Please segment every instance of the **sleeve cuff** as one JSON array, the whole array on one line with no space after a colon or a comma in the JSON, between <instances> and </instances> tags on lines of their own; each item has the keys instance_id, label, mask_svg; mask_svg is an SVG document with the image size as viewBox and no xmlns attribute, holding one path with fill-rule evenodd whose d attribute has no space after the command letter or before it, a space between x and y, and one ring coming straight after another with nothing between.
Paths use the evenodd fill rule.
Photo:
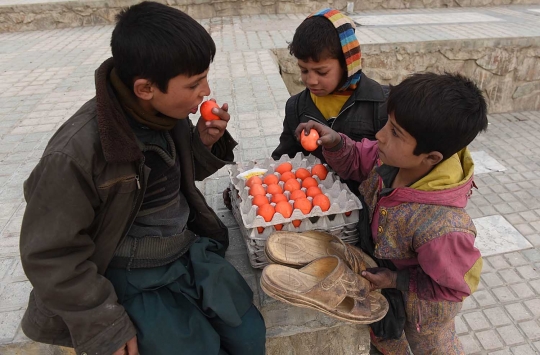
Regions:
<instances>
[{"instance_id":1,"label":"sleeve cuff","mask_svg":"<svg viewBox=\"0 0 540 355\"><path fill-rule=\"evenodd\" d=\"M410 274L408 269L405 269L397 271L396 288L401 291L409 291L409 284Z\"/></svg>"}]
</instances>

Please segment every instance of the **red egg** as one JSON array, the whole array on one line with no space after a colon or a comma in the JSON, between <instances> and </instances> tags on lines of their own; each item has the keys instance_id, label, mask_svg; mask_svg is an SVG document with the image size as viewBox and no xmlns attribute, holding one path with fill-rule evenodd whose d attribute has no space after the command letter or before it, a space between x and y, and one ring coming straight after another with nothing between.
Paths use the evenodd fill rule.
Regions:
<instances>
[{"instance_id":1,"label":"red egg","mask_svg":"<svg viewBox=\"0 0 540 355\"><path fill-rule=\"evenodd\" d=\"M319 139L319 135L317 131L315 129L311 129L308 135L306 136L304 130L301 134L301 138L300 141L303 148L308 151L312 151L316 150L318 146L317 141Z\"/></svg>"},{"instance_id":2,"label":"red egg","mask_svg":"<svg viewBox=\"0 0 540 355\"><path fill-rule=\"evenodd\" d=\"M218 120L221 118L220 117L213 113L212 110L214 108L219 108L219 106L216 102L208 100L208 101L203 102L200 107L200 111L201 115L204 119L208 121L213 120Z\"/></svg>"}]
</instances>

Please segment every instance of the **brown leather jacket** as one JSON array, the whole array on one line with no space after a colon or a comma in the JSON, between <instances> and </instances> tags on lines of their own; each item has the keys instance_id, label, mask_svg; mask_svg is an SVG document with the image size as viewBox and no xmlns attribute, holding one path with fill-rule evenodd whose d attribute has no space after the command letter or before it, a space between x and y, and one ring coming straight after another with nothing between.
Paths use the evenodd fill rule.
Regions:
<instances>
[{"instance_id":1,"label":"brown leather jacket","mask_svg":"<svg viewBox=\"0 0 540 355\"><path fill-rule=\"evenodd\" d=\"M108 74L112 68L112 60L107 60L96 72L96 97L89 101L60 128L51 139L40 161L24 184L24 192L27 205L22 225L20 245L22 263L26 274L34 288L30 295L29 305L22 321L22 329L29 338L39 342L74 347L78 354L111 354L137 333L122 305L117 304L117 297L111 283L103 276L118 244L129 228L142 202L149 170L144 164L141 151L108 82ZM191 211L187 227L197 234L215 239L228 246L228 230L207 203L194 181L204 179L235 158L232 151L236 143L227 132L210 151L204 146L189 119L180 120L171 132L181 162L181 190L188 201Z\"/></svg>"}]
</instances>

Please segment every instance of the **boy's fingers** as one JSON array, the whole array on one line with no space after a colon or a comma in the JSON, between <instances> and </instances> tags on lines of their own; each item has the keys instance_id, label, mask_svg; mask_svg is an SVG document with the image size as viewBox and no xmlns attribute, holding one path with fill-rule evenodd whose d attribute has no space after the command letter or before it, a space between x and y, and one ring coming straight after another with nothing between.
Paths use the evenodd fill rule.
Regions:
<instances>
[{"instance_id":1,"label":"boy's fingers","mask_svg":"<svg viewBox=\"0 0 540 355\"><path fill-rule=\"evenodd\" d=\"M228 112L228 103L224 103L221 108L226 112Z\"/></svg>"},{"instance_id":2,"label":"boy's fingers","mask_svg":"<svg viewBox=\"0 0 540 355\"><path fill-rule=\"evenodd\" d=\"M297 127L295 131L295 137L298 139L300 139L300 135L303 131L306 125L306 123L300 123Z\"/></svg>"},{"instance_id":3,"label":"boy's fingers","mask_svg":"<svg viewBox=\"0 0 540 355\"><path fill-rule=\"evenodd\" d=\"M221 108L214 108L212 109L212 113L216 114L221 119L219 120L227 122L230 120L230 116L227 111L228 110L223 109L223 107ZM224 107L226 105L225 103ZM213 121L208 121L211 122ZM217 121L216 119L215 121Z\"/></svg>"}]
</instances>

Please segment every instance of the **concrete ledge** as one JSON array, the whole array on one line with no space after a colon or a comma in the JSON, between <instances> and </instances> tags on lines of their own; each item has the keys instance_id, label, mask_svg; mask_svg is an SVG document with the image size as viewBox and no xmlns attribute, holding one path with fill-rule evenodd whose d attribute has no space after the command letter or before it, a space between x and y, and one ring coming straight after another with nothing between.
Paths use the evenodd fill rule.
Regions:
<instances>
[{"instance_id":1,"label":"concrete ledge","mask_svg":"<svg viewBox=\"0 0 540 355\"><path fill-rule=\"evenodd\" d=\"M0 32L9 32L54 29L73 27L111 24L115 22L115 15L123 8L141 2L137 0L111 0L83 1L79 0L67 1L13 0L0 7ZM177 8L187 13L197 19L203 19L224 16L235 16L265 14L283 14L308 13L324 7L334 7L341 10L346 10L347 0L209 0L156 0ZM467 7L479 7L518 4L540 4L540 0L372 0L366 1L354 0L354 11L393 9Z\"/></svg>"},{"instance_id":2,"label":"concrete ledge","mask_svg":"<svg viewBox=\"0 0 540 355\"><path fill-rule=\"evenodd\" d=\"M490 113L518 111L540 111L540 37L523 38L477 39L468 39L420 42L375 44L362 44L362 59L364 71L369 77L383 84L397 84L412 73L425 71L444 72L458 72L473 79L483 91L488 101L488 108ZM273 51L278 58L282 76L291 94L304 89L299 79L300 75L296 60L290 56L287 49L277 49Z\"/></svg>"}]
</instances>

